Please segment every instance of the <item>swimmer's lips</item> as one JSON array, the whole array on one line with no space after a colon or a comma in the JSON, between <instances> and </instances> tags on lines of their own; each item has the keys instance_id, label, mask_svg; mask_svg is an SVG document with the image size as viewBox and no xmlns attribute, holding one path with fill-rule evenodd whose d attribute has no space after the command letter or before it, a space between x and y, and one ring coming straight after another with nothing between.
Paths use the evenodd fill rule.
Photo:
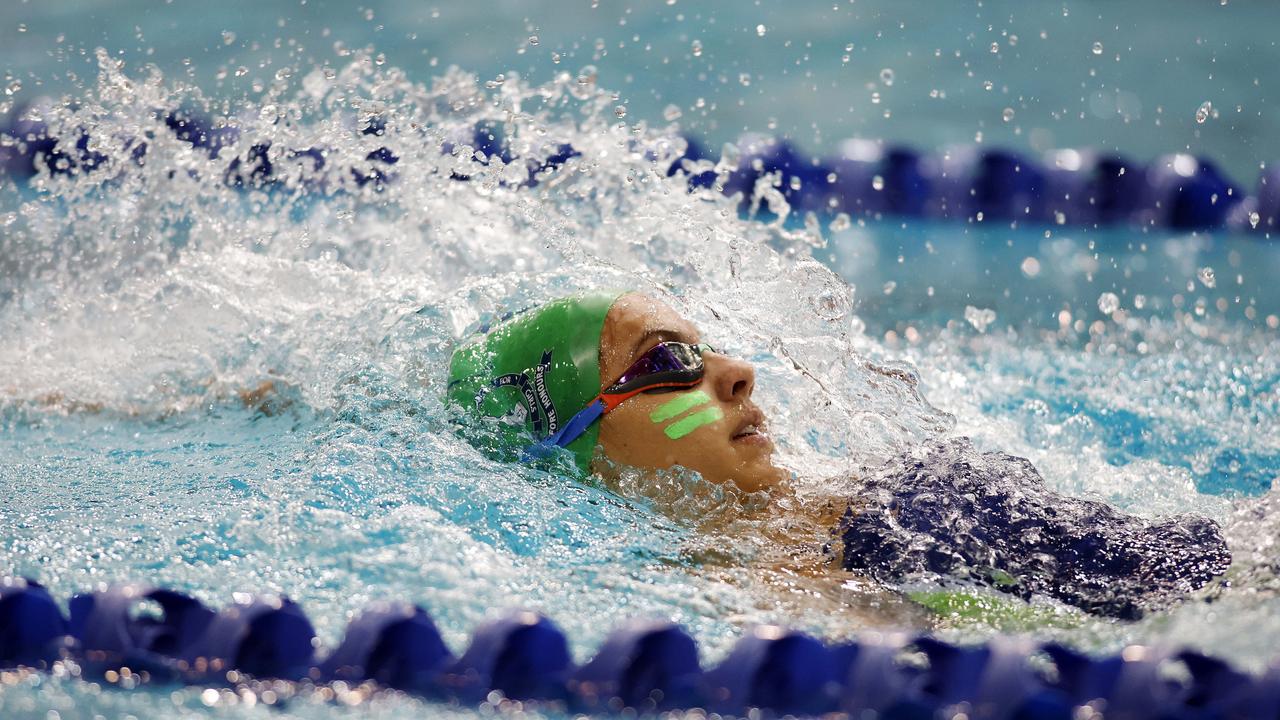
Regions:
<instances>
[{"instance_id":1,"label":"swimmer's lips","mask_svg":"<svg viewBox=\"0 0 1280 720\"><path fill-rule=\"evenodd\" d=\"M765 431L765 418L763 412L756 408L752 408L741 420L731 438L732 442L757 445L770 445L771 441Z\"/></svg>"}]
</instances>

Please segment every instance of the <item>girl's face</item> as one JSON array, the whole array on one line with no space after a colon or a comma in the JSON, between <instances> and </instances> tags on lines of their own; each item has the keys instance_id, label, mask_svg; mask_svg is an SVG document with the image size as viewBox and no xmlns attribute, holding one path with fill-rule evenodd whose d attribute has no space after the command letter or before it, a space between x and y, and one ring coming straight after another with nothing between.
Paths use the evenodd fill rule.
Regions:
<instances>
[{"instance_id":1,"label":"girl's face","mask_svg":"<svg viewBox=\"0 0 1280 720\"><path fill-rule=\"evenodd\" d=\"M751 399L755 377L751 364L714 352L702 352L705 372L702 382L691 389L657 393L642 393L629 399L602 418L599 439L605 455L614 462L641 468L666 469L678 465L701 473L705 479L715 483L732 482L749 493L774 486L786 477L785 471L772 464L774 444L765 432L765 417ZM660 342L673 341L696 344L702 341L698 329L664 303L644 295L632 293L618 299L607 314L600 342L601 387L608 387L642 355Z\"/></svg>"}]
</instances>

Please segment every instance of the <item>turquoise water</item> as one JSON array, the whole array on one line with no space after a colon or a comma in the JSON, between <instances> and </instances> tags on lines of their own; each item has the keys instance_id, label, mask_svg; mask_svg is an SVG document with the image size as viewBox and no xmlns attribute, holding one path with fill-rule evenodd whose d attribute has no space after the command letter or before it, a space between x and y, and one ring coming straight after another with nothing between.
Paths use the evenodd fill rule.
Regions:
<instances>
[{"instance_id":1,"label":"turquoise water","mask_svg":"<svg viewBox=\"0 0 1280 720\"><path fill-rule=\"evenodd\" d=\"M331 648L353 612L379 597L422 602L455 650L490 611L519 605L545 610L567 633L581 661L622 618L660 615L687 626L713 663L751 623L777 621L837 639L887 624L966 638L1023 630L1102 652L1133 642L1196 645L1256 670L1273 657L1277 626L1274 478L1280 473L1277 256L1271 246L1242 237L888 222L811 232L741 219L732 200L691 193L650 156L675 140L664 109L680 106L679 129L726 141L741 127L787 133L816 148L857 133L926 146L974 140L1031 148L1047 127L1054 144L1111 143L1140 157L1182 147L1221 159L1243 180L1275 151L1265 74L1246 71L1269 57L1265 9L1253 4L1205 5L1172 20L1158 45L1136 31L1143 6L1055 5L1025 17L1014 7L819 6L810 14L769 6L712 13L683 2L642 11L607 6L562 13L549 6L388 6L255 3L252 14L179 3L150 9L7 6L2 56L23 100L44 89L74 99L41 110L55 128L90 127L111 161L100 175L39 178L0 194L0 488L4 493L0 572L35 576L61 598L100 582L139 580L183 589L218 607L235 591L285 592L301 604ZM447 354L480 321L536 300L595 284L624 284L664 295L696 321L712 341L757 363L759 394L804 501L846 491L847 479L926 439L954 433L1031 459L1057 490L1103 498L1140 515L1196 511L1222 522L1237 557L1230 587L1214 586L1179 608L1130 624L1101 621L1045 601L1031 627L1013 617L972 623L927 617L895 588L877 588L835 571L795 575L779 569L779 532L801 545L821 545L825 532L749 516L756 503L676 472L654 486L598 487L487 461L453 435L440 396ZM8 715L62 717L265 712L221 698L211 711L197 690L96 691L86 682L47 677L0 694ZM220 182L230 154L214 160L173 139L150 109L186 105L236 123L246 139L223 153L245 155L252 137L284 147L331 147L324 171L276 157L281 186L237 191ZM477 121L497 124L534 161L569 141L584 155L527 188L528 168L440 154L440 141L461 136ZM1093 91L1133 87L1142 79L1140 120L1086 113ZM401 157L386 188L357 187L346 172L382 145ZM410 698L384 697L370 710L390 716L439 712ZM1214 106L1251 109L1195 123L1194 111L1212 89ZM318 700L293 704L283 715L354 713ZM128 162L127 142L152 131L145 167ZM1012 127L999 120L1006 86L1023 97ZM357 117L388 117L385 136L360 136ZM934 47L963 50L958 64L929 56ZM270 382L265 402L241 394Z\"/></svg>"}]
</instances>

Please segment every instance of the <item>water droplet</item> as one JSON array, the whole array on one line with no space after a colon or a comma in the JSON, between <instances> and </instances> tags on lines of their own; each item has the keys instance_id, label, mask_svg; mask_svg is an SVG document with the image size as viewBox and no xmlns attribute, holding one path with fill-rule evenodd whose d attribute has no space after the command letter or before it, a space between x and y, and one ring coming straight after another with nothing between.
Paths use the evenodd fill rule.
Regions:
<instances>
[{"instance_id":1,"label":"water droplet","mask_svg":"<svg viewBox=\"0 0 1280 720\"><path fill-rule=\"evenodd\" d=\"M993 55L999 53L1000 48L998 42L992 42L990 46L990 51Z\"/></svg>"},{"instance_id":2,"label":"water droplet","mask_svg":"<svg viewBox=\"0 0 1280 720\"><path fill-rule=\"evenodd\" d=\"M505 74L499 74L492 80L486 81L485 85L486 88L493 89L502 86L505 82Z\"/></svg>"},{"instance_id":3,"label":"water droplet","mask_svg":"<svg viewBox=\"0 0 1280 720\"><path fill-rule=\"evenodd\" d=\"M894 71L890 68L885 68L880 71L880 80L886 87L890 87L894 84L895 76Z\"/></svg>"},{"instance_id":4,"label":"water droplet","mask_svg":"<svg viewBox=\"0 0 1280 720\"><path fill-rule=\"evenodd\" d=\"M877 175L872 178L872 186L874 190L878 191L882 191L885 185L884 177Z\"/></svg>"},{"instance_id":5,"label":"water droplet","mask_svg":"<svg viewBox=\"0 0 1280 720\"><path fill-rule=\"evenodd\" d=\"M883 293L886 295L891 295L897 287L897 283L891 280L884 283L883 288Z\"/></svg>"},{"instance_id":6,"label":"water droplet","mask_svg":"<svg viewBox=\"0 0 1280 720\"><path fill-rule=\"evenodd\" d=\"M555 64L559 64L561 61L561 54L553 52L552 55L552 62Z\"/></svg>"},{"instance_id":7,"label":"water droplet","mask_svg":"<svg viewBox=\"0 0 1280 720\"><path fill-rule=\"evenodd\" d=\"M11 78L5 86L5 95L13 95L17 93L21 90L22 86L21 80L16 78Z\"/></svg>"},{"instance_id":8,"label":"water droplet","mask_svg":"<svg viewBox=\"0 0 1280 720\"><path fill-rule=\"evenodd\" d=\"M1203 124L1210 116L1213 110L1212 102L1208 101L1204 101L1197 109L1195 115L1195 119L1198 124Z\"/></svg>"},{"instance_id":9,"label":"water droplet","mask_svg":"<svg viewBox=\"0 0 1280 720\"><path fill-rule=\"evenodd\" d=\"M286 67L282 67L276 71L275 75L275 79L281 81L286 80L292 76L292 70Z\"/></svg>"},{"instance_id":10,"label":"water droplet","mask_svg":"<svg viewBox=\"0 0 1280 720\"><path fill-rule=\"evenodd\" d=\"M879 104L881 100L880 92L872 92L870 99L872 104Z\"/></svg>"},{"instance_id":11,"label":"water droplet","mask_svg":"<svg viewBox=\"0 0 1280 720\"><path fill-rule=\"evenodd\" d=\"M17 29L18 33L23 33L27 32L27 28L28 29L26 24L18 24Z\"/></svg>"},{"instance_id":12,"label":"water droplet","mask_svg":"<svg viewBox=\"0 0 1280 720\"><path fill-rule=\"evenodd\" d=\"M703 50L703 46L701 40L694 40L691 45L692 53L694 57L701 57Z\"/></svg>"},{"instance_id":13,"label":"water droplet","mask_svg":"<svg viewBox=\"0 0 1280 720\"><path fill-rule=\"evenodd\" d=\"M739 73L739 81L742 86L750 86L751 82L751 75L748 73Z\"/></svg>"},{"instance_id":14,"label":"water droplet","mask_svg":"<svg viewBox=\"0 0 1280 720\"><path fill-rule=\"evenodd\" d=\"M1002 113L1002 118L1004 122L1008 123L1013 119L1015 115L1015 111L1009 107L1005 107Z\"/></svg>"},{"instance_id":15,"label":"water droplet","mask_svg":"<svg viewBox=\"0 0 1280 720\"><path fill-rule=\"evenodd\" d=\"M1198 270L1197 275L1200 282L1207 288L1214 288L1216 285L1216 277L1214 269L1211 267L1203 267Z\"/></svg>"},{"instance_id":16,"label":"water droplet","mask_svg":"<svg viewBox=\"0 0 1280 720\"><path fill-rule=\"evenodd\" d=\"M1147 299L1145 295L1141 294L1136 294L1133 299L1133 303L1135 308L1140 310L1144 308L1146 304Z\"/></svg>"},{"instance_id":17,"label":"water droplet","mask_svg":"<svg viewBox=\"0 0 1280 720\"><path fill-rule=\"evenodd\" d=\"M247 67L243 66L236 67L235 73L234 73L236 77L243 77L248 74L249 71Z\"/></svg>"},{"instance_id":18,"label":"water droplet","mask_svg":"<svg viewBox=\"0 0 1280 720\"><path fill-rule=\"evenodd\" d=\"M1099 310L1106 315L1110 315L1117 311L1120 307L1120 301L1118 296L1114 293L1108 292L1104 292L1099 297L1097 303Z\"/></svg>"},{"instance_id":19,"label":"water droplet","mask_svg":"<svg viewBox=\"0 0 1280 720\"><path fill-rule=\"evenodd\" d=\"M1260 221L1260 216L1258 212L1254 211L1249 213L1248 219L1250 224L1252 228L1256 229Z\"/></svg>"},{"instance_id":20,"label":"water droplet","mask_svg":"<svg viewBox=\"0 0 1280 720\"><path fill-rule=\"evenodd\" d=\"M1028 256L1021 263L1020 268L1024 275L1030 278L1037 277L1041 270L1041 265L1037 258L1033 256Z\"/></svg>"},{"instance_id":21,"label":"water droplet","mask_svg":"<svg viewBox=\"0 0 1280 720\"><path fill-rule=\"evenodd\" d=\"M1092 53L1095 55L1101 55L1103 52L1103 44L1099 41L1095 41L1092 46Z\"/></svg>"},{"instance_id":22,"label":"water droplet","mask_svg":"<svg viewBox=\"0 0 1280 720\"><path fill-rule=\"evenodd\" d=\"M994 310L987 308L981 309L971 305L966 305L964 312L964 319L980 333L985 333L987 328L996 318L996 314Z\"/></svg>"},{"instance_id":23,"label":"water droplet","mask_svg":"<svg viewBox=\"0 0 1280 720\"><path fill-rule=\"evenodd\" d=\"M531 35L528 39L529 45L534 46L539 45L540 40L538 35Z\"/></svg>"},{"instance_id":24,"label":"water droplet","mask_svg":"<svg viewBox=\"0 0 1280 720\"><path fill-rule=\"evenodd\" d=\"M615 106L614 113L617 118L622 118L626 117L627 113L626 107L622 105Z\"/></svg>"},{"instance_id":25,"label":"water droplet","mask_svg":"<svg viewBox=\"0 0 1280 720\"><path fill-rule=\"evenodd\" d=\"M235 42L236 38L236 34L232 31L226 30L221 33L221 37L224 45L230 46Z\"/></svg>"},{"instance_id":26,"label":"water droplet","mask_svg":"<svg viewBox=\"0 0 1280 720\"><path fill-rule=\"evenodd\" d=\"M991 91L993 88L993 82L990 80L986 80L983 82L983 86L986 91Z\"/></svg>"},{"instance_id":27,"label":"water droplet","mask_svg":"<svg viewBox=\"0 0 1280 720\"><path fill-rule=\"evenodd\" d=\"M852 225L850 216L846 213L840 212L831 221L829 225L830 232L840 232L849 229Z\"/></svg>"},{"instance_id":28,"label":"water droplet","mask_svg":"<svg viewBox=\"0 0 1280 720\"><path fill-rule=\"evenodd\" d=\"M766 25L761 24L756 25L756 32L759 37L764 37L767 31Z\"/></svg>"}]
</instances>

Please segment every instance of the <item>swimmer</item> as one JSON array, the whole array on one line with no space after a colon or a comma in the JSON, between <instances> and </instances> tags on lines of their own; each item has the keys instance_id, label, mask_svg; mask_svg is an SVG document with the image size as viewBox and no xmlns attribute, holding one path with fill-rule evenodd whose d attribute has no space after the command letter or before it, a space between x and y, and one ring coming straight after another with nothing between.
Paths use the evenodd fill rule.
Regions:
<instances>
[{"instance_id":1,"label":"swimmer","mask_svg":"<svg viewBox=\"0 0 1280 720\"><path fill-rule=\"evenodd\" d=\"M756 376L750 364L722 353L704 343L698 329L664 303L638 293L600 293L556 301L518 317L456 351L451 364L450 400L498 419L498 444L518 448L520 456L545 456L556 448L567 448L582 473L610 474L617 465L656 470L682 466L717 484L730 483L750 493L782 484L788 473L773 463L774 445L768 435L765 417L752 398ZM535 434L537 442L530 442L525 432Z\"/></svg>"},{"instance_id":2,"label":"swimmer","mask_svg":"<svg viewBox=\"0 0 1280 720\"><path fill-rule=\"evenodd\" d=\"M467 438L493 456L515 460L566 459L581 476L598 475L607 482L625 467L654 473L682 466L709 482L767 496L786 497L791 476L776 463L766 417L754 401L755 375L752 365L709 346L694 325L666 304L638 292L595 292L559 299L518 315L462 344L450 362L449 400L462 410ZM1152 524L1101 503L1055 494L1026 460L998 453L979 454L962 438L918 449L861 481L862 490L835 521L827 561L885 582L923 576L959 578L1025 597L1043 593L1096 614L1132 619L1186 595L1226 571L1231 557L1214 522L1189 515Z\"/></svg>"}]
</instances>

